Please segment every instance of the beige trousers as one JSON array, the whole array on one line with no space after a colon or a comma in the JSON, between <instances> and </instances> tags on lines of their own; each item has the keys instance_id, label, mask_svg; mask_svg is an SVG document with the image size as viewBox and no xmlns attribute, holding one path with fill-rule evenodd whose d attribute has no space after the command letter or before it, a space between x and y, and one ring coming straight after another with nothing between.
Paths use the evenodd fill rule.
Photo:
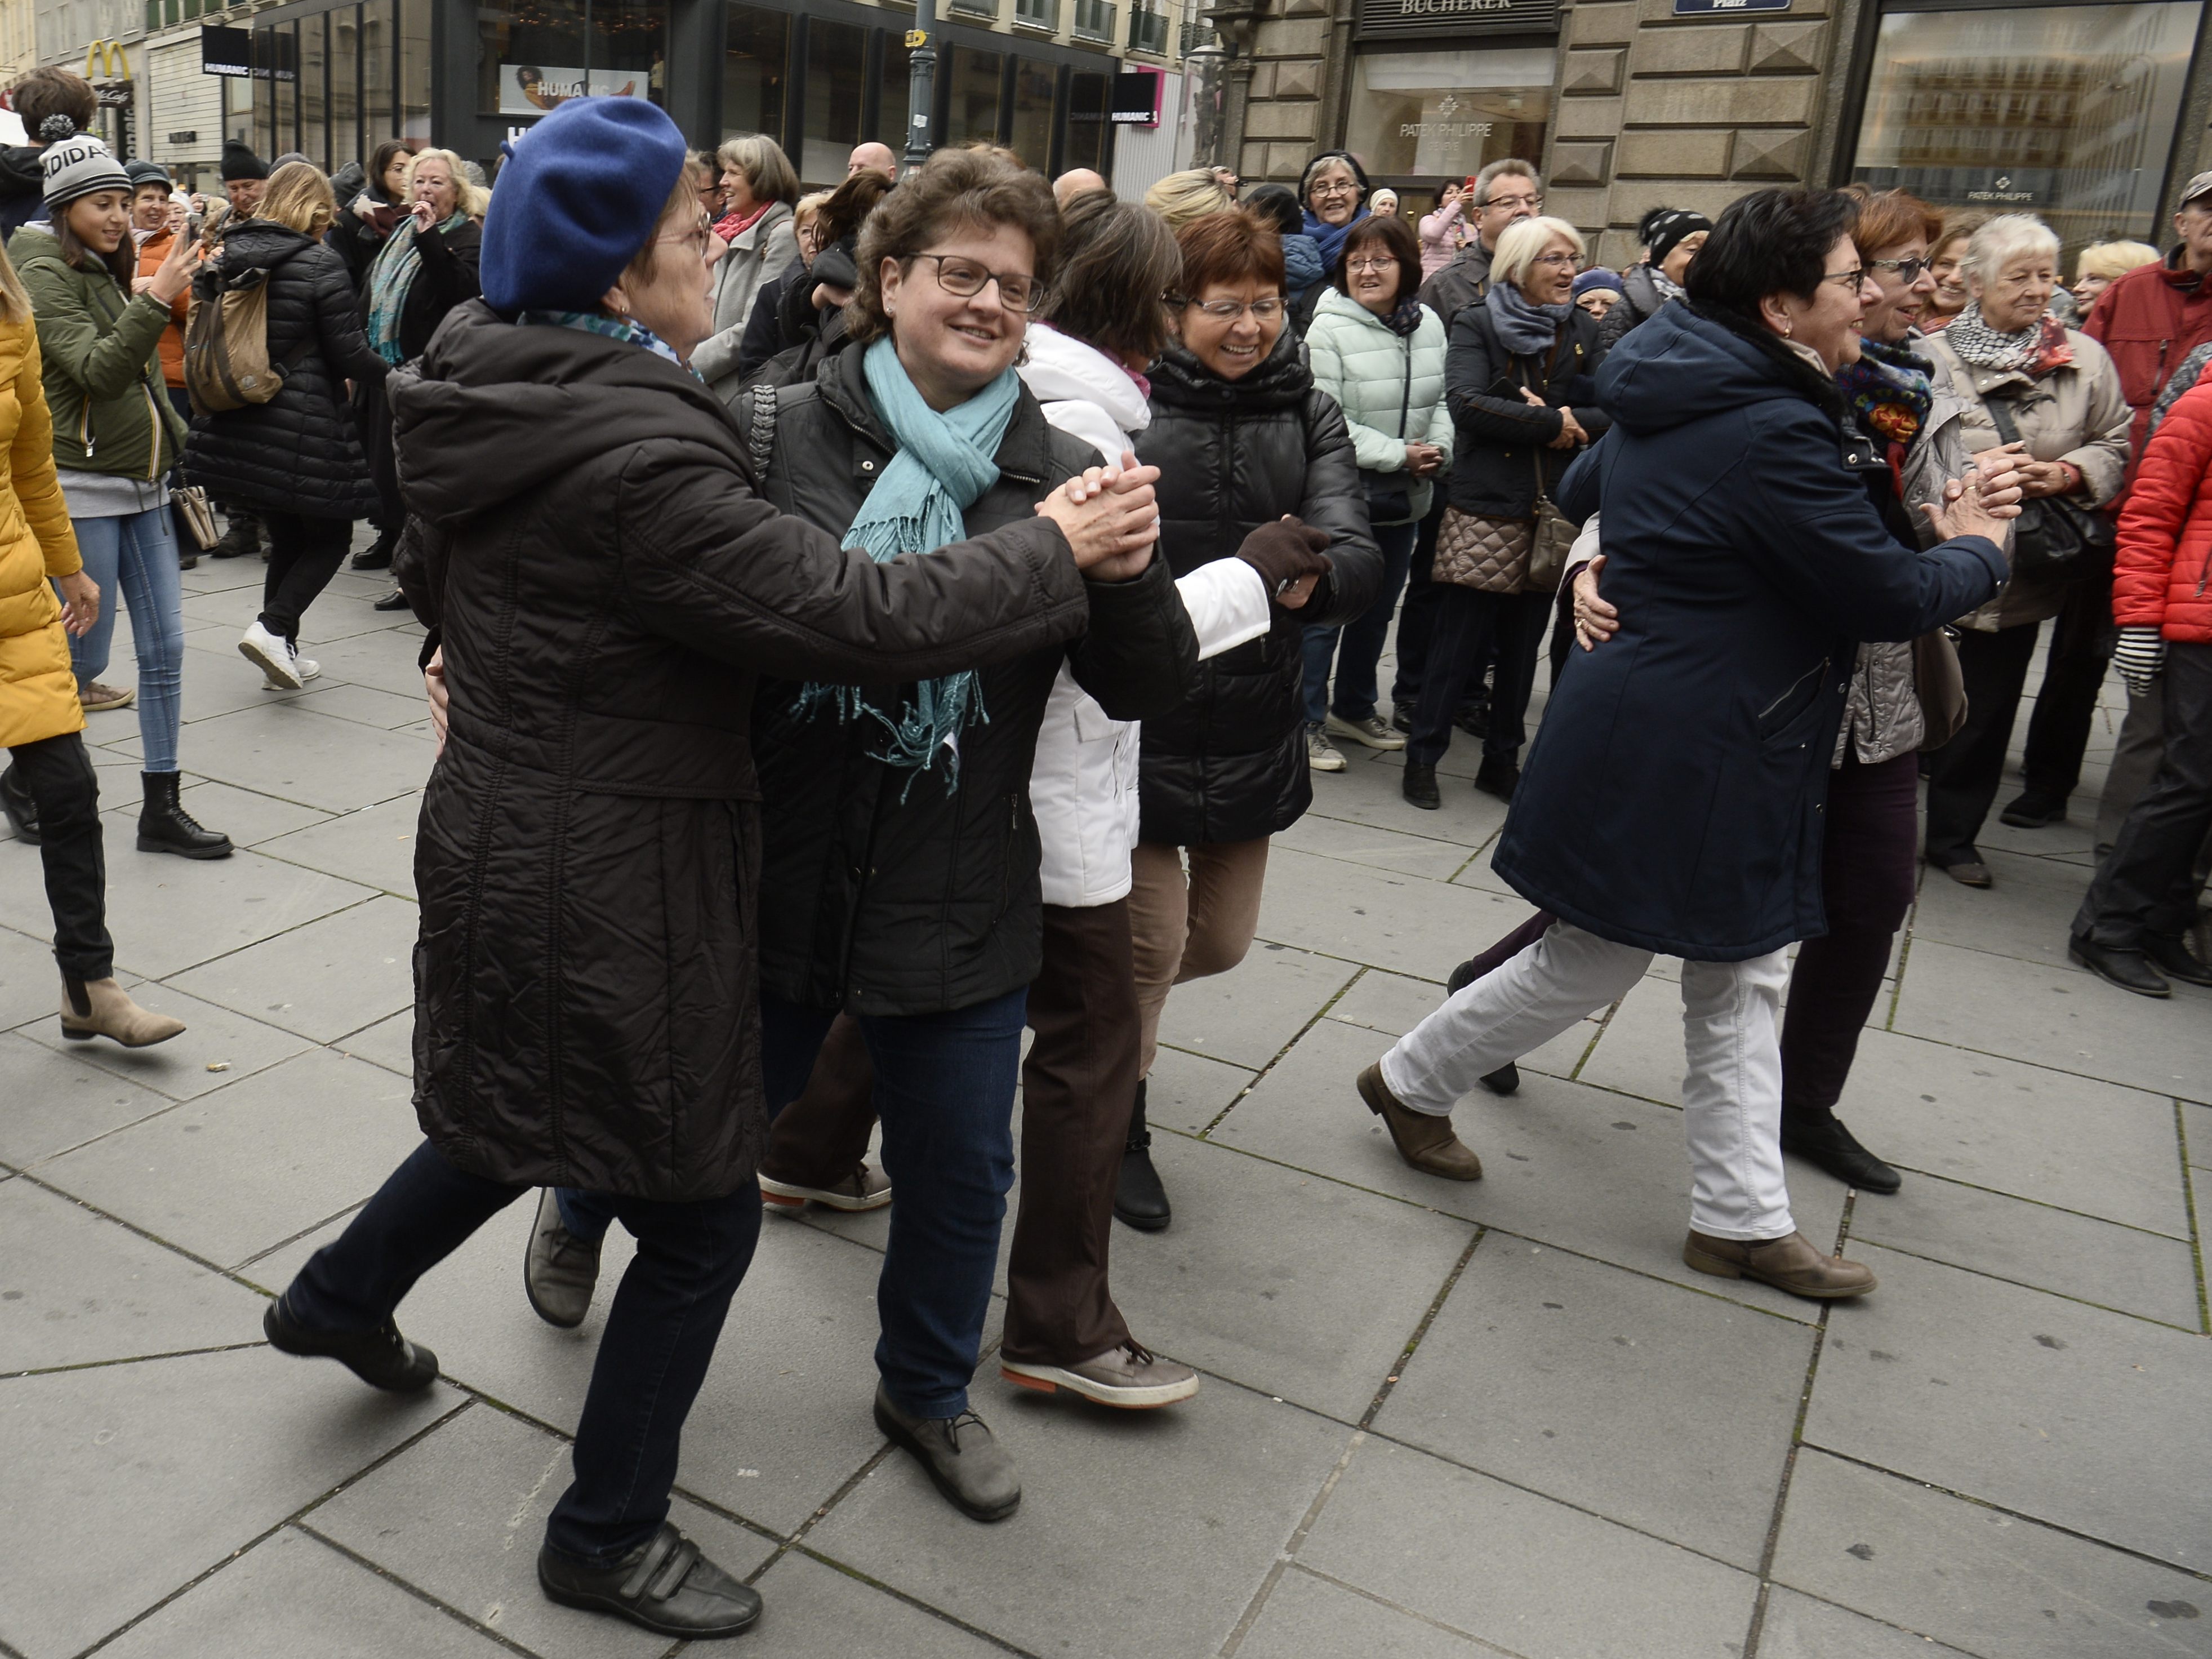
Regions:
<instances>
[{"instance_id":1,"label":"beige trousers","mask_svg":"<svg viewBox=\"0 0 2212 1659\"><path fill-rule=\"evenodd\" d=\"M1256 931L1269 842L1265 837L1239 842L1178 846L1142 842L1132 850L1133 888L1128 898L1140 1031L1139 1076L1148 1076L1154 1059L1159 1020L1171 986L1228 971L1243 960Z\"/></svg>"}]
</instances>

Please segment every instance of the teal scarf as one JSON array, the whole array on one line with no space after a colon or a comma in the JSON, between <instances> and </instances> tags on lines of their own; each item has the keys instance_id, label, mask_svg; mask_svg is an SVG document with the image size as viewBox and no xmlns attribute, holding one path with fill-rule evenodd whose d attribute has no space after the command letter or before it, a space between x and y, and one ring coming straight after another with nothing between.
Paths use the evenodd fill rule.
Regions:
<instances>
[{"instance_id":1,"label":"teal scarf","mask_svg":"<svg viewBox=\"0 0 2212 1659\"><path fill-rule=\"evenodd\" d=\"M628 317L612 317L599 313L539 311L526 310L517 313L516 320L519 325L559 326L617 339L639 346L699 378L677 355L672 348L644 325Z\"/></svg>"},{"instance_id":2,"label":"teal scarf","mask_svg":"<svg viewBox=\"0 0 2212 1659\"><path fill-rule=\"evenodd\" d=\"M368 328L368 344L389 364L396 367L404 360L399 340L400 313L422 264L422 255L416 246L416 222L408 216L394 228L371 268L369 275L370 303ZM447 234L465 221L465 215L458 210L435 228Z\"/></svg>"},{"instance_id":3,"label":"teal scarf","mask_svg":"<svg viewBox=\"0 0 2212 1659\"><path fill-rule=\"evenodd\" d=\"M967 538L964 512L1000 479L994 457L1018 401L1021 381L1011 367L965 403L942 415L928 407L908 378L889 338L869 345L863 358L866 381L874 405L898 447L853 520L843 542L884 564L904 553L927 553ZM883 726L887 746L872 758L918 774L931 768L939 752L948 755L948 788L957 778L957 734L971 723L988 720L976 673L966 671L915 684L910 698L893 714L875 707L860 687L806 684L796 709L802 718L833 703L842 721L866 715Z\"/></svg>"}]
</instances>

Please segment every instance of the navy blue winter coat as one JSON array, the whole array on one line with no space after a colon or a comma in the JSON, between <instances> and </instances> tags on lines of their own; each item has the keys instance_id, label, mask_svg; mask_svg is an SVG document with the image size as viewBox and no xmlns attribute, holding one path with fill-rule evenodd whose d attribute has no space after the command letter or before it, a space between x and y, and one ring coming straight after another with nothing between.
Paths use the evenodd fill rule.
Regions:
<instances>
[{"instance_id":1,"label":"navy blue winter coat","mask_svg":"<svg viewBox=\"0 0 2212 1659\"><path fill-rule=\"evenodd\" d=\"M1534 903L1602 938L1693 960L1743 960L1826 932L1820 878L1826 782L1857 642L1912 639L1983 602L2007 573L1996 545L1974 536L1910 552L1886 527L1850 457L1866 443L1847 422L1835 386L1774 340L1674 304L1626 337L1599 368L1598 392L1615 425L1566 475L1558 503L1574 520L1602 509L1603 594L1621 611L1620 633L1591 653L1577 654L1551 696L1494 861L1498 872Z\"/></svg>"}]
</instances>

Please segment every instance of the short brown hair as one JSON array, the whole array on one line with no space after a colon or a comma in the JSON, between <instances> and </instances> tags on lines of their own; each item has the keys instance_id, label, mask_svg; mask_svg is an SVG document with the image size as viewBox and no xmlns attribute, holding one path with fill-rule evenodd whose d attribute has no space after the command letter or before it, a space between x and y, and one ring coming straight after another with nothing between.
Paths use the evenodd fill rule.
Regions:
<instances>
[{"instance_id":1,"label":"short brown hair","mask_svg":"<svg viewBox=\"0 0 2212 1659\"><path fill-rule=\"evenodd\" d=\"M1147 208L1121 202L1108 192L1096 191L1076 197L1063 216L1065 234L1060 266L1038 316L1062 331L1116 356L1151 359L1158 356L1168 341L1164 296L1179 285L1182 260L1178 243L1161 216Z\"/></svg>"},{"instance_id":2,"label":"short brown hair","mask_svg":"<svg viewBox=\"0 0 2212 1659\"><path fill-rule=\"evenodd\" d=\"M1917 236L1924 239L1932 255L1943 236L1944 216L1929 204L1900 188L1875 192L1859 183L1843 186L1844 191L1858 199L1859 211L1852 238L1863 256L1905 243Z\"/></svg>"},{"instance_id":3,"label":"short brown hair","mask_svg":"<svg viewBox=\"0 0 2212 1659\"><path fill-rule=\"evenodd\" d=\"M817 233L822 246L828 246L855 234L892 187L891 182L874 169L865 169L847 178L826 195L817 216Z\"/></svg>"},{"instance_id":4,"label":"short brown hair","mask_svg":"<svg viewBox=\"0 0 2212 1659\"><path fill-rule=\"evenodd\" d=\"M775 141L763 134L752 133L726 139L715 155L721 167L742 172L756 200L794 204L800 194L800 181L786 153Z\"/></svg>"},{"instance_id":5,"label":"short brown hair","mask_svg":"<svg viewBox=\"0 0 2212 1659\"><path fill-rule=\"evenodd\" d=\"M55 66L33 68L13 84L10 104L25 128L28 143L40 146L55 139L41 132L46 118L58 114L68 117L80 133L89 129L98 112L97 98L89 82L81 76Z\"/></svg>"},{"instance_id":6,"label":"short brown hair","mask_svg":"<svg viewBox=\"0 0 2212 1659\"><path fill-rule=\"evenodd\" d=\"M330 179L311 162L287 162L271 173L254 216L319 240L335 216L336 203Z\"/></svg>"},{"instance_id":7,"label":"short brown hair","mask_svg":"<svg viewBox=\"0 0 2212 1659\"><path fill-rule=\"evenodd\" d=\"M956 228L1012 227L1024 232L1033 245L1033 277L1048 287L1054 276L1060 237L1060 217L1042 175L1014 166L988 149L939 149L867 215L857 246L858 288L847 312L850 339L863 343L890 334L890 320L883 306L879 269L886 258L906 265L932 241Z\"/></svg>"},{"instance_id":8,"label":"short brown hair","mask_svg":"<svg viewBox=\"0 0 2212 1659\"><path fill-rule=\"evenodd\" d=\"M1349 298L1348 269L1350 259L1358 249L1378 243L1397 263L1400 276L1392 304L1401 304L1411 293L1417 292L1422 283L1419 242L1412 225L1401 216L1370 215L1352 225L1342 245L1330 278L1334 287Z\"/></svg>"},{"instance_id":9,"label":"short brown hair","mask_svg":"<svg viewBox=\"0 0 2212 1659\"><path fill-rule=\"evenodd\" d=\"M1211 285L1254 280L1274 286L1279 294L1285 284L1285 270L1280 236L1274 228L1249 210L1238 207L1191 220L1179 228L1176 236L1183 259L1179 296L1194 303Z\"/></svg>"}]
</instances>

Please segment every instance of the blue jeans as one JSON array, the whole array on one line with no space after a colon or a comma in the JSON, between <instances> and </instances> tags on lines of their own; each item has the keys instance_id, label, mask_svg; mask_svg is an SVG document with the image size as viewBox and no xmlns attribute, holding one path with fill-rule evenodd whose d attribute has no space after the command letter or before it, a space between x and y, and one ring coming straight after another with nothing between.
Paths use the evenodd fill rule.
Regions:
<instances>
[{"instance_id":1,"label":"blue jeans","mask_svg":"<svg viewBox=\"0 0 2212 1659\"><path fill-rule=\"evenodd\" d=\"M1311 625L1304 630L1304 692L1307 722L1320 725L1329 710L1328 681L1331 657L1335 656L1336 685L1334 708L1339 717L1356 722L1374 716L1378 703L1377 666L1400 594L1407 578L1419 523L1378 526L1372 530L1383 557L1382 582L1373 603L1359 618L1340 628Z\"/></svg>"},{"instance_id":2,"label":"blue jeans","mask_svg":"<svg viewBox=\"0 0 2212 1659\"><path fill-rule=\"evenodd\" d=\"M179 560L167 507L131 514L72 520L86 573L101 592L99 619L90 631L71 642L72 669L80 682L95 680L107 667L118 602L129 603L137 668L137 706L143 752L142 770L151 773L177 772L183 643Z\"/></svg>"},{"instance_id":3,"label":"blue jeans","mask_svg":"<svg viewBox=\"0 0 2212 1659\"><path fill-rule=\"evenodd\" d=\"M608 1565L653 1537L667 1517L684 1421L706 1374L732 1299L753 1257L762 1215L758 1189L750 1184L723 1198L683 1203L593 1194L609 1219L618 1217L639 1243L610 1308L573 1449L574 1479L549 1516L545 1540L556 1552L597 1565ZM283 1294L291 1315L310 1328L328 1331L371 1329L388 1319L416 1281L528 1188L506 1185L459 1170L427 1140L398 1167L337 1240L312 1256Z\"/></svg>"},{"instance_id":4,"label":"blue jeans","mask_svg":"<svg viewBox=\"0 0 2212 1659\"><path fill-rule=\"evenodd\" d=\"M882 1124L882 1164L897 1194L877 1299L882 1330L875 1357L885 1389L897 1405L920 1417L951 1418L968 1409L967 1388L977 1363L1014 1164L1012 1121L1027 997L1026 988L963 1010L915 1016L859 1016L875 1072L874 1101ZM762 995L763 1084L771 1116L800 1095L835 1014ZM582 1237L598 1237L606 1229L608 1200L565 1189L557 1194L564 1224Z\"/></svg>"}]
</instances>

